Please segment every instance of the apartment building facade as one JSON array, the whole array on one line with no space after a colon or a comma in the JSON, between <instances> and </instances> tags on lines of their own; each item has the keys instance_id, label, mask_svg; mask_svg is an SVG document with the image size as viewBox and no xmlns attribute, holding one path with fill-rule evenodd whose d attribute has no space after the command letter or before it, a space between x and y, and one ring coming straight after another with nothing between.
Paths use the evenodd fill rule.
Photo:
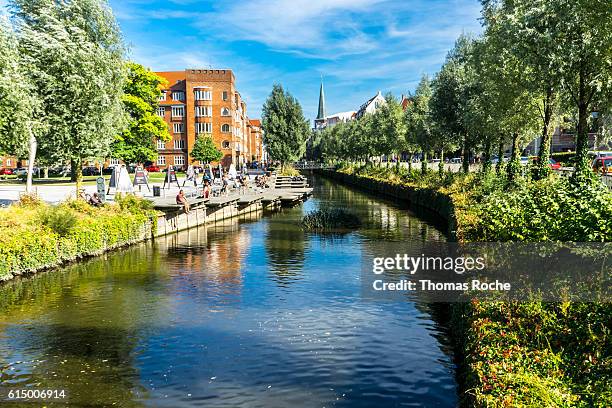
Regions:
<instances>
[{"instance_id":1,"label":"apartment building facade","mask_svg":"<svg viewBox=\"0 0 612 408\"><path fill-rule=\"evenodd\" d=\"M197 163L190 155L196 139L199 135L210 136L223 154L221 164L227 168L231 163L242 165L251 161L251 133L246 104L236 88L234 72L228 69L188 69L184 71L156 72L168 81L168 88L163 90L157 114L165 119L173 139L169 142L158 141L158 155L157 165L162 166L173 165L179 167L185 167L190 164Z\"/></svg>"}]
</instances>

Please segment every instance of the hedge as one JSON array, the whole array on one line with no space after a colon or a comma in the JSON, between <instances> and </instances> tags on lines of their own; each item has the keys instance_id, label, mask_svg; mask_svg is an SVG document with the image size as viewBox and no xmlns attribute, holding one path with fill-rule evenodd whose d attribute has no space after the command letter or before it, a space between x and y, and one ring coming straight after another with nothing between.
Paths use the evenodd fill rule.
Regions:
<instances>
[{"instance_id":1,"label":"hedge","mask_svg":"<svg viewBox=\"0 0 612 408\"><path fill-rule=\"evenodd\" d=\"M34 272L44 269L58 266L64 263L88 256L97 255L109 250L149 238L151 234L153 212L149 209L147 204L135 198L119 198L120 204L106 205L100 208L94 208L81 201L70 201L54 206L29 199L0 211L0 281L11 279L15 276Z\"/></svg>"}]
</instances>

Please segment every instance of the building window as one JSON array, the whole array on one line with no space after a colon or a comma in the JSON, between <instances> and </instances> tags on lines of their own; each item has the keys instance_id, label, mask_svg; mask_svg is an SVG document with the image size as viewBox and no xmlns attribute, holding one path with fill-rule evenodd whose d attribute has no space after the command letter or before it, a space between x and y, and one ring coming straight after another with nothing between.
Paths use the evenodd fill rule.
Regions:
<instances>
[{"instance_id":1,"label":"building window","mask_svg":"<svg viewBox=\"0 0 612 408\"><path fill-rule=\"evenodd\" d=\"M212 107L208 106L196 106L195 109L195 113L196 117L211 117L212 115Z\"/></svg>"},{"instance_id":2,"label":"building window","mask_svg":"<svg viewBox=\"0 0 612 408\"><path fill-rule=\"evenodd\" d=\"M225 149L230 149L230 142L226 140L225 139L222 143L222 148Z\"/></svg>"},{"instance_id":3,"label":"building window","mask_svg":"<svg viewBox=\"0 0 612 408\"><path fill-rule=\"evenodd\" d=\"M165 107L158 107L157 110L157 115L161 117L164 117L165 115Z\"/></svg>"},{"instance_id":4,"label":"building window","mask_svg":"<svg viewBox=\"0 0 612 408\"><path fill-rule=\"evenodd\" d=\"M159 97L159 101L166 101L167 96L167 92L166 91L162 91L160 96Z\"/></svg>"},{"instance_id":5,"label":"building window","mask_svg":"<svg viewBox=\"0 0 612 408\"><path fill-rule=\"evenodd\" d=\"M174 140L174 149L184 149L185 147L185 140Z\"/></svg>"},{"instance_id":6,"label":"building window","mask_svg":"<svg viewBox=\"0 0 612 408\"><path fill-rule=\"evenodd\" d=\"M176 133L183 133L184 131L184 124L182 123L173 123L173 132Z\"/></svg>"},{"instance_id":7,"label":"building window","mask_svg":"<svg viewBox=\"0 0 612 408\"><path fill-rule=\"evenodd\" d=\"M230 116L230 110L226 107L225 107L221 109L221 115L224 116Z\"/></svg>"},{"instance_id":8,"label":"building window","mask_svg":"<svg viewBox=\"0 0 612 408\"><path fill-rule=\"evenodd\" d=\"M185 157L183 156L174 156L174 164L177 165L184 165L185 163Z\"/></svg>"},{"instance_id":9,"label":"building window","mask_svg":"<svg viewBox=\"0 0 612 408\"><path fill-rule=\"evenodd\" d=\"M11 166L11 159L7 159L6 162L6 166L9 167Z\"/></svg>"},{"instance_id":10,"label":"building window","mask_svg":"<svg viewBox=\"0 0 612 408\"><path fill-rule=\"evenodd\" d=\"M228 99L228 93L227 91L223 91L222 94L222 99L223 101L227 101Z\"/></svg>"},{"instance_id":11,"label":"building window","mask_svg":"<svg viewBox=\"0 0 612 408\"><path fill-rule=\"evenodd\" d=\"M166 160L165 156L158 156L157 163L159 165L166 165Z\"/></svg>"},{"instance_id":12,"label":"building window","mask_svg":"<svg viewBox=\"0 0 612 408\"><path fill-rule=\"evenodd\" d=\"M173 118L178 117L184 117L184 106L173 106L172 109L172 116Z\"/></svg>"},{"instance_id":13,"label":"building window","mask_svg":"<svg viewBox=\"0 0 612 408\"><path fill-rule=\"evenodd\" d=\"M196 132L197 134L208 133L212 133L212 123L196 123Z\"/></svg>"},{"instance_id":14,"label":"building window","mask_svg":"<svg viewBox=\"0 0 612 408\"><path fill-rule=\"evenodd\" d=\"M120 160L115 158L111 158L110 160L109 158L109 163L111 166L118 165L120 164Z\"/></svg>"},{"instance_id":15,"label":"building window","mask_svg":"<svg viewBox=\"0 0 612 408\"><path fill-rule=\"evenodd\" d=\"M184 101L185 99L185 93L181 91L173 91L172 94L172 99L178 101Z\"/></svg>"},{"instance_id":16,"label":"building window","mask_svg":"<svg viewBox=\"0 0 612 408\"><path fill-rule=\"evenodd\" d=\"M230 125L228 124L223 124L221 128L221 132L226 133L230 133L231 131Z\"/></svg>"},{"instance_id":17,"label":"building window","mask_svg":"<svg viewBox=\"0 0 612 408\"><path fill-rule=\"evenodd\" d=\"M160 150L165 149L165 141L158 139L157 142L157 149Z\"/></svg>"},{"instance_id":18,"label":"building window","mask_svg":"<svg viewBox=\"0 0 612 408\"><path fill-rule=\"evenodd\" d=\"M213 100L212 99L212 92L210 91L196 90L195 93L195 100L198 101L204 100L209 101Z\"/></svg>"}]
</instances>

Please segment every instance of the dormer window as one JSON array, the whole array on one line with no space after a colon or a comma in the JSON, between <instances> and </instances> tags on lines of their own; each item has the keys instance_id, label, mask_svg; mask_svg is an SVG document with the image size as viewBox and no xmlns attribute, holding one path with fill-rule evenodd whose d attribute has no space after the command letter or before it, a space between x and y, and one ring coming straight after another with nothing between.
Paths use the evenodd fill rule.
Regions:
<instances>
[{"instance_id":1,"label":"dormer window","mask_svg":"<svg viewBox=\"0 0 612 408\"><path fill-rule=\"evenodd\" d=\"M172 94L172 99L176 101L184 101L185 99L185 93L181 91L173 91Z\"/></svg>"}]
</instances>

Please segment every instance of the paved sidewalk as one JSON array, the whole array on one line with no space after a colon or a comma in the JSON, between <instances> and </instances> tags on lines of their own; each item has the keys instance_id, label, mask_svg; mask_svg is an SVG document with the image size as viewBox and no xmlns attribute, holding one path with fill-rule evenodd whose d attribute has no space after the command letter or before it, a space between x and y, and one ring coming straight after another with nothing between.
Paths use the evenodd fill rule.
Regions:
<instances>
[{"instance_id":1,"label":"paved sidewalk","mask_svg":"<svg viewBox=\"0 0 612 408\"><path fill-rule=\"evenodd\" d=\"M74 184L68 185L63 184L59 185L48 184L46 185L34 185L34 190L41 199L47 202L54 204L64 201L69 198L74 198L76 195L76 188ZM25 193L25 184L0 184L0 206L7 206L14 202L18 201L21 194ZM182 187L177 187L176 184L171 185L169 189L161 189L161 197L175 197L180 189L184 189L186 195L190 197L194 195L196 189L194 188L193 183L188 184L182 188L183 179L179 179L179 185ZM164 183L151 183L151 192L143 185L141 191L136 186L135 193L144 197L152 197L153 186L157 185L161 187ZM96 185L84 185L83 188L87 194L92 194L97 191ZM114 194L111 190L111 194L107 196L107 200L112 201Z\"/></svg>"}]
</instances>

